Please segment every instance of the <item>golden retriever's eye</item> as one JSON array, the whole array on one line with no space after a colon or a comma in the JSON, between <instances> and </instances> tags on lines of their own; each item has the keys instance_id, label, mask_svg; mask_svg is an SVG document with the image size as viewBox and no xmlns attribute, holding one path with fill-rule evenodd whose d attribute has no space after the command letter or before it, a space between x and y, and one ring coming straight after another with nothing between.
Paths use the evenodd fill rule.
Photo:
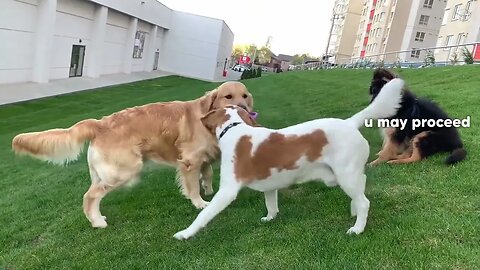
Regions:
<instances>
[{"instance_id":1,"label":"golden retriever's eye","mask_svg":"<svg viewBox=\"0 0 480 270\"><path fill-rule=\"evenodd\" d=\"M246 94L244 94L243 97L245 99L249 96Z\"/></svg>"},{"instance_id":2,"label":"golden retriever's eye","mask_svg":"<svg viewBox=\"0 0 480 270\"><path fill-rule=\"evenodd\" d=\"M232 95L226 95L225 98L228 99L232 99Z\"/></svg>"}]
</instances>

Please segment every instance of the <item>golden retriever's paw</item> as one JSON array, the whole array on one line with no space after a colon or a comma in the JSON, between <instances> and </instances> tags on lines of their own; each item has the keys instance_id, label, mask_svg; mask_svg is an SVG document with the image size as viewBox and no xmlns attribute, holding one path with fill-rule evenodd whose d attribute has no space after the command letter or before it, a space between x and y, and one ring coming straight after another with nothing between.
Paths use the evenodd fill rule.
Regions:
<instances>
[{"instance_id":1,"label":"golden retriever's paw","mask_svg":"<svg viewBox=\"0 0 480 270\"><path fill-rule=\"evenodd\" d=\"M107 217L103 216L97 219L92 221L92 227L97 228L106 228L107 226L106 218Z\"/></svg>"},{"instance_id":2,"label":"golden retriever's paw","mask_svg":"<svg viewBox=\"0 0 480 270\"><path fill-rule=\"evenodd\" d=\"M194 235L187 230L189 229L185 229L185 230L180 231L175 234L174 237L175 238L178 240L186 240L193 236Z\"/></svg>"},{"instance_id":3,"label":"golden retriever's paw","mask_svg":"<svg viewBox=\"0 0 480 270\"><path fill-rule=\"evenodd\" d=\"M204 191L204 194L207 196L212 195L214 192L212 187L210 185L209 187L205 186L203 187Z\"/></svg>"},{"instance_id":4,"label":"golden retriever's paw","mask_svg":"<svg viewBox=\"0 0 480 270\"><path fill-rule=\"evenodd\" d=\"M202 201L195 202L193 203L196 208L198 209L202 209L206 207L209 203L208 201L200 200Z\"/></svg>"}]
</instances>

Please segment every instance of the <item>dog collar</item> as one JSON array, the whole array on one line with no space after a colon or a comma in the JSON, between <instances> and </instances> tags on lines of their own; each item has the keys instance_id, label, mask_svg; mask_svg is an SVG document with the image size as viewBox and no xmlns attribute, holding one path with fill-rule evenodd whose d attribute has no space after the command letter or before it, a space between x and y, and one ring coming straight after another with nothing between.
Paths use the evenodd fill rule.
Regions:
<instances>
[{"instance_id":1,"label":"dog collar","mask_svg":"<svg viewBox=\"0 0 480 270\"><path fill-rule=\"evenodd\" d=\"M237 126L238 125L242 123L240 122L234 122L230 124L224 129L223 129L219 136L219 139L221 139L227 131L233 127Z\"/></svg>"}]
</instances>

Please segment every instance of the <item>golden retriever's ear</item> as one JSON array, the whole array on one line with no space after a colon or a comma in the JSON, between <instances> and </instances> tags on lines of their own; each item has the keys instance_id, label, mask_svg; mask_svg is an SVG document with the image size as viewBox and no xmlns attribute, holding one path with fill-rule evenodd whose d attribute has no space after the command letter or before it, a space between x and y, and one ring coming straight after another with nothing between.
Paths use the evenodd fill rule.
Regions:
<instances>
[{"instance_id":1,"label":"golden retriever's ear","mask_svg":"<svg viewBox=\"0 0 480 270\"><path fill-rule=\"evenodd\" d=\"M225 109L215 109L217 110L212 110L210 111L200 119L202 123L210 132L215 133L215 129L230 119L230 115L227 115Z\"/></svg>"},{"instance_id":2,"label":"golden retriever's ear","mask_svg":"<svg viewBox=\"0 0 480 270\"><path fill-rule=\"evenodd\" d=\"M247 100L247 104L251 112L252 110L253 112L254 107L253 96L251 93L246 94L248 95Z\"/></svg>"},{"instance_id":3,"label":"golden retriever's ear","mask_svg":"<svg viewBox=\"0 0 480 270\"><path fill-rule=\"evenodd\" d=\"M213 108L214 110L214 104L217 98L218 94L218 93L217 89L211 91L204 93L206 94L202 97L201 104L201 111L204 113L210 112Z\"/></svg>"}]
</instances>

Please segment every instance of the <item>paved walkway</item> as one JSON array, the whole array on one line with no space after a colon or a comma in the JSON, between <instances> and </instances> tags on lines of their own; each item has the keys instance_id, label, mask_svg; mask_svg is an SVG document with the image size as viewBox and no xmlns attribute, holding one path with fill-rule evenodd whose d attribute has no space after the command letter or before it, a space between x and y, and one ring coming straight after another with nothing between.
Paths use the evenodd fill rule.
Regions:
<instances>
[{"instance_id":1,"label":"paved walkway","mask_svg":"<svg viewBox=\"0 0 480 270\"><path fill-rule=\"evenodd\" d=\"M0 84L0 105L24 101L65 94L80 91L115 85L161 77L171 75L170 73L159 71L155 71L153 72L137 72L129 74L115 74L102 76L98 78L81 77L53 80L47 83L34 83L30 82L26 83L10 84Z\"/></svg>"},{"instance_id":2,"label":"paved walkway","mask_svg":"<svg viewBox=\"0 0 480 270\"><path fill-rule=\"evenodd\" d=\"M26 83L10 84L0 84L0 105L14 103L24 101L65 94L74 92L127 83L173 75L170 73L162 71L155 71L151 72L137 72L129 74L115 74L102 76L98 78L81 77L56 80L53 80L47 83L34 83L30 82ZM229 70L224 80L239 80L242 73Z\"/></svg>"}]
</instances>

